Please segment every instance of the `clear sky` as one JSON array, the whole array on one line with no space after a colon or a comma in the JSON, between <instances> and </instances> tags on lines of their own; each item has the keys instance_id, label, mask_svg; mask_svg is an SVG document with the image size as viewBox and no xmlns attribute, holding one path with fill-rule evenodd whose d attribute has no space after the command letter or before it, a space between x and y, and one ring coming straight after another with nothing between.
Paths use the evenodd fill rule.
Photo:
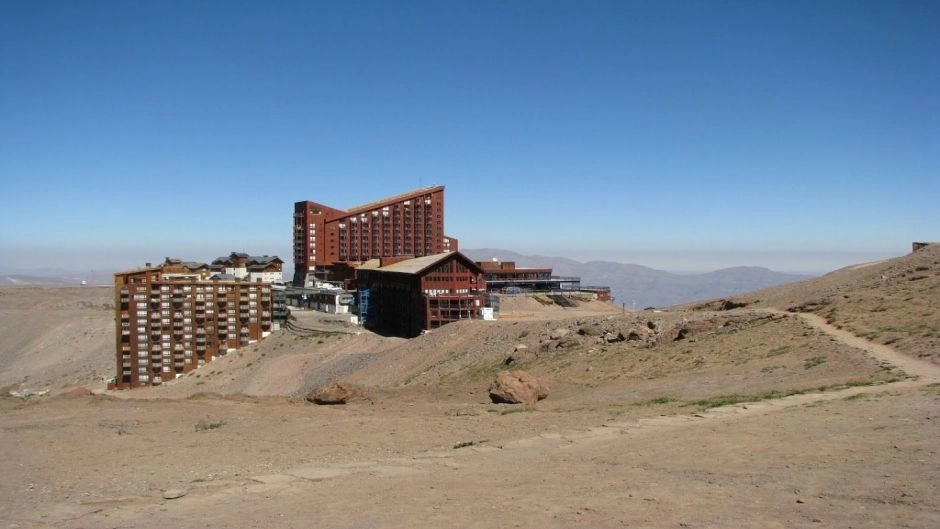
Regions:
<instances>
[{"instance_id":1,"label":"clear sky","mask_svg":"<svg viewBox=\"0 0 940 529\"><path fill-rule=\"evenodd\" d=\"M464 248L497 247L525 253L630 262L675 271L709 270L733 265L759 265L782 271L821 272L851 263L907 253L911 241L940 239L940 2L890 1L436 1L422 2L50 1L6 0L0 11L0 268L121 269L171 256L205 261L234 250L279 255L290 263L293 202L312 199L341 209L426 185L446 184L446 229Z\"/></svg>"}]
</instances>

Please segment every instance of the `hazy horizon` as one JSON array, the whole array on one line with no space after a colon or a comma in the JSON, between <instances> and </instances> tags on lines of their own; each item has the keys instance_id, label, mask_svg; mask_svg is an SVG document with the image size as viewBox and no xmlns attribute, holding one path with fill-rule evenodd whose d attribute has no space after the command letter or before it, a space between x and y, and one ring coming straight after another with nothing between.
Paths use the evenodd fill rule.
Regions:
<instances>
[{"instance_id":1,"label":"hazy horizon","mask_svg":"<svg viewBox=\"0 0 940 529\"><path fill-rule=\"evenodd\" d=\"M735 267L750 266L766 268L776 272L807 275L821 275L846 266L901 256L910 251L909 243L905 251L889 252L862 252L835 254L799 253L789 254L778 252L761 255L753 252L732 252L725 254L677 254L626 252L607 254L566 255L547 251L526 253L509 248L499 248L498 250L530 257L565 258L583 263L600 261L642 266L677 274L697 274ZM71 254L67 256L67 261L75 264L71 266L56 261L64 254L58 253L36 260L17 261L6 255L0 262L0 274L28 274L63 273L73 274L88 273L105 274L137 268L147 263L158 264L168 257L199 261L208 263L217 257L226 256L232 251L244 251L254 255L277 255L284 261L285 279L289 280L293 269L292 257L276 251L255 251L250 248L238 248L206 255L205 249L191 252L131 253L114 252L109 259L94 261L94 257L102 257L100 251L86 256ZM461 249L470 252L477 252L495 248L489 247ZM489 256L508 261L506 254Z\"/></svg>"}]
</instances>

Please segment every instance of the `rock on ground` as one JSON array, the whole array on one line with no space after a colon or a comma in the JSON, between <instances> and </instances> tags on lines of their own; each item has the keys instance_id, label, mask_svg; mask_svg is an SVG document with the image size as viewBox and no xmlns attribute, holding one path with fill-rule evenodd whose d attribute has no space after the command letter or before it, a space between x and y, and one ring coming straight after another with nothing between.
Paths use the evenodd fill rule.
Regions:
<instances>
[{"instance_id":1,"label":"rock on ground","mask_svg":"<svg viewBox=\"0 0 940 529\"><path fill-rule=\"evenodd\" d=\"M528 405L532 405L548 396L549 386L536 377L523 371L503 371L498 374L490 386L489 393L491 400L495 403L520 403Z\"/></svg>"},{"instance_id":2,"label":"rock on ground","mask_svg":"<svg viewBox=\"0 0 940 529\"><path fill-rule=\"evenodd\" d=\"M345 404L351 400L361 395L361 390L353 385L342 382L334 382L312 391L307 395L306 400L321 405L332 405Z\"/></svg>"},{"instance_id":3,"label":"rock on ground","mask_svg":"<svg viewBox=\"0 0 940 529\"><path fill-rule=\"evenodd\" d=\"M187 491L183 489L169 489L164 491L162 495L163 498L168 500L173 499L177 499L182 497L186 495Z\"/></svg>"}]
</instances>

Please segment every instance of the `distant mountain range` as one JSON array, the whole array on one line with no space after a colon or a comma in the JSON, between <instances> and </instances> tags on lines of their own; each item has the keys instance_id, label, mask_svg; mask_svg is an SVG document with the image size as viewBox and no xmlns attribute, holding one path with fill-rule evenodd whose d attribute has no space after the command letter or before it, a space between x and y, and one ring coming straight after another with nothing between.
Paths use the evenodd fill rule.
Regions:
<instances>
[{"instance_id":1,"label":"distant mountain range","mask_svg":"<svg viewBox=\"0 0 940 529\"><path fill-rule=\"evenodd\" d=\"M461 249L462 253L476 261L488 261L495 257L502 261L515 261L519 267L551 267L555 276L580 276L582 286L609 286L616 303L639 309L651 306L662 307L694 301L724 297L778 285L807 279L814 276L782 273L759 267L733 267L702 274L676 274L639 265L602 261L581 262L561 257L529 256L502 249L483 248L479 249Z\"/></svg>"},{"instance_id":2,"label":"distant mountain range","mask_svg":"<svg viewBox=\"0 0 940 529\"><path fill-rule=\"evenodd\" d=\"M661 307L694 301L724 297L806 279L813 276L782 273L759 267L734 267L703 274L676 274L639 265L602 261L581 262L561 257L529 256L502 249L483 248L460 251L476 261L488 261L495 257L502 261L514 261L521 267L551 267L554 275L580 277L582 285L609 286L618 305L622 303L629 307L644 308L650 306ZM0 267L0 285L80 285L83 280L89 285L113 285L113 273L106 271L80 272L54 269L24 270Z\"/></svg>"}]
</instances>

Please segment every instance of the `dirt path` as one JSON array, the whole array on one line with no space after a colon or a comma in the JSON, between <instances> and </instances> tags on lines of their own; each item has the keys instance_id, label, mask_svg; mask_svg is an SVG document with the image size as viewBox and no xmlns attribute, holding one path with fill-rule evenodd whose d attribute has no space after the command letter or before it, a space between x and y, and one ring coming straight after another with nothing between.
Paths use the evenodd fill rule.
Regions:
<instances>
[{"instance_id":1,"label":"dirt path","mask_svg":"<svg viewBox=\"0 0 940 529\"><path fill-rule=\"evenodd\" d=\"M767 312L780 315L790 315L794 314L813 327L826 333L845 345L862 350L880 362L889 364L903 371L908 376L917 378L922 385L940 382L940 366L901 353L889 346L873 342L831 325L821 316L811 313L793 313L776 309L768 309Z\"/></svg>"}]
</instances>

